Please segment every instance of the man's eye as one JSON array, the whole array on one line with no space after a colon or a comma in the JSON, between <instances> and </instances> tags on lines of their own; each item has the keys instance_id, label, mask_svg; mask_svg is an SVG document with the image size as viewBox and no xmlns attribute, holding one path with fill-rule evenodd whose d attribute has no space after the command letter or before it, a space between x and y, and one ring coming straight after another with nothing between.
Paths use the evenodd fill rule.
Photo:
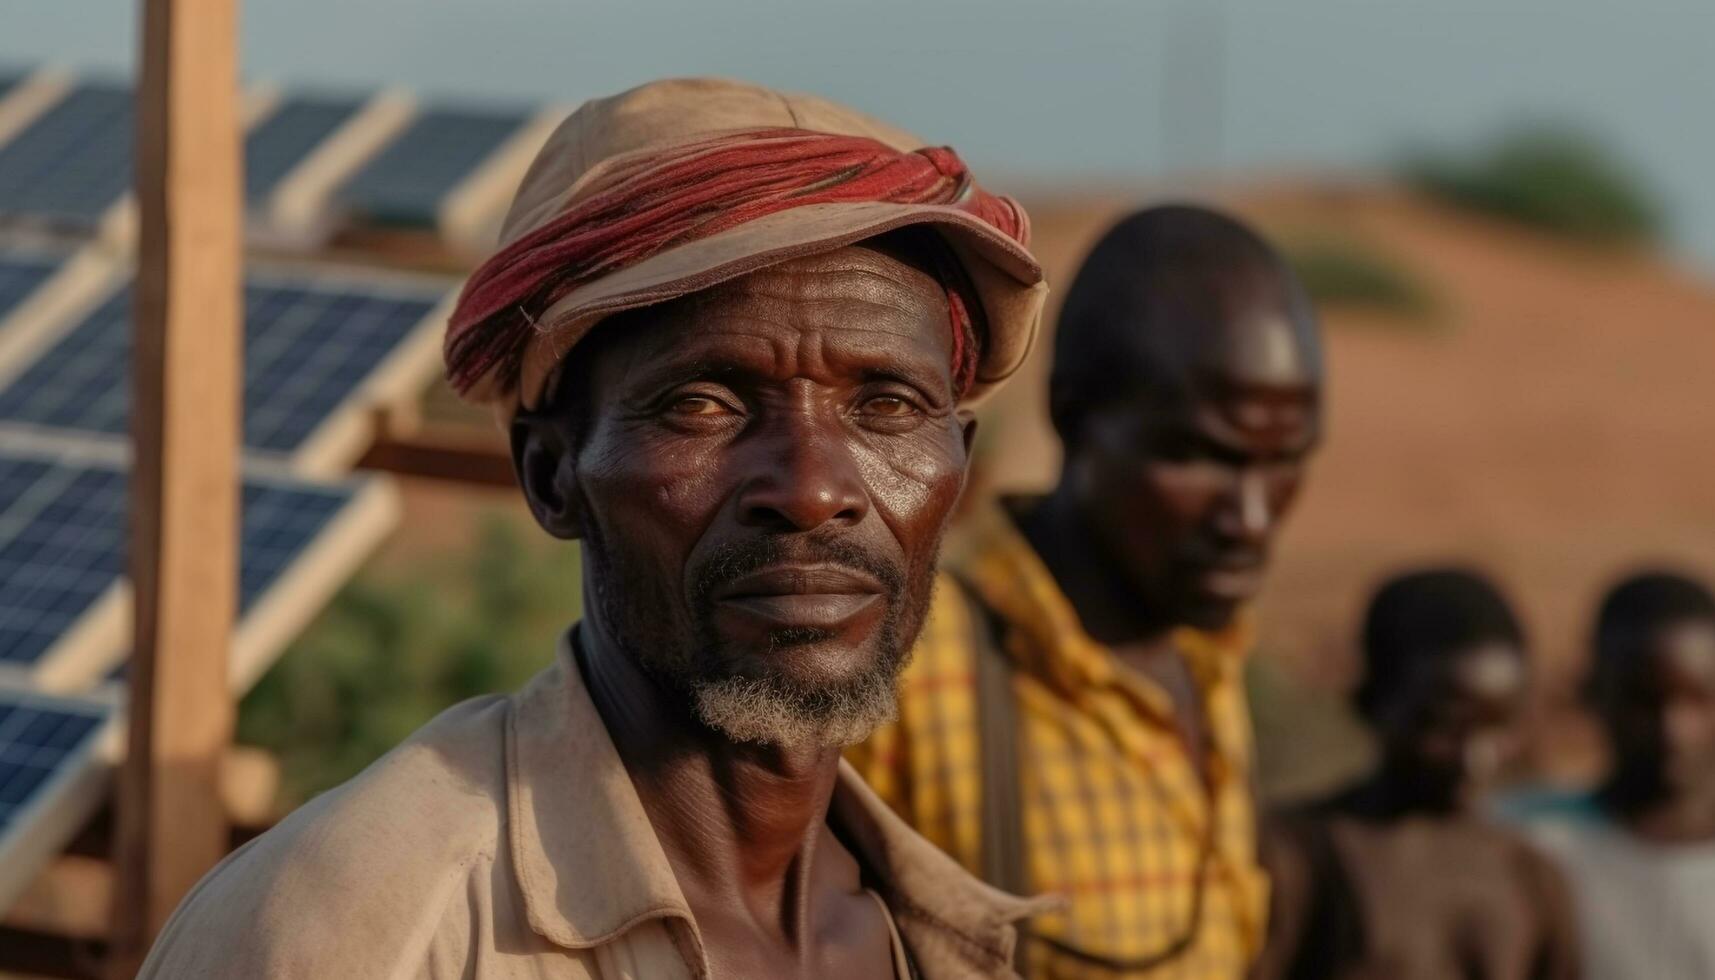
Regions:
<instances>
[{"instance_id":1,"label":"man's eye","mask_svg":"<svg viewBox=\"0 0 1715 980\"><path fill-rule=\"evenodd\" d=\"M903 417L915 414L916 406L906 399L898 396L877 396L866 400L863 404L862 409L865 414L883 417Z\"/></svg>"},{"instance_id":2,"label":"man's eye","mask_svg":"<svg viewBox=\"0 0 1715 980\"><path fill-rule=\"evenodd\" d=\"M674 414L684 416L710 416L728 413L727 407L715 399L705 396L687 396L675 400L669 407L669 411Z\"/></svg>"}]
</instances>

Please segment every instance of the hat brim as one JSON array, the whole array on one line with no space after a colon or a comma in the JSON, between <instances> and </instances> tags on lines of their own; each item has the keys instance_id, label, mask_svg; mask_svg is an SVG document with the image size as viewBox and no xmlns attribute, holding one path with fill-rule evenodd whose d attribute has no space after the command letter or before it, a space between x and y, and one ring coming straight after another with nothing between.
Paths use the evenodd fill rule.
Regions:
<instances>
[{"instance_id":1,"label":"hat brim","mask_svg":"<svg viewBox=\"0 0 1715 980\"><path fill-rule=\"evenodd\" d=\"M1038 331L1047 289L1039 264L1025 248L983 220L953 206L862 202L804 206L763 217L711 236L672 247L575 290L540 314L537 332L526 349L514 406L535 407L565 354L604 318L622 311L668 301L794 258L828 252L906 226L929 226L942 233L966 268L986 314L988 333L974 383L964 402L975 402L1013 374L1029 354Z\"/></svg>"}]
</instances>

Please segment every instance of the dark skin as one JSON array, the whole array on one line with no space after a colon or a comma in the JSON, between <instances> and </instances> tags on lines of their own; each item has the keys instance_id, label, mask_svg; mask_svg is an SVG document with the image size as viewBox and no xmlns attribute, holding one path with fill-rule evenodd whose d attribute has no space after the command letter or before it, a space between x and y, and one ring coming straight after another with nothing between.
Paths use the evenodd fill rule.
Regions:
<instances>
[{"instance_id":1,"label":"dark skin","mask_svg":"<svg viewBox=\"0 0 1715 980\"><path fill-rule=\"evenodd\" d=\"M1381 694L1368 718L1381 744L1382 761L1370 776L1325 802L1271 823L1265 847L1275 887L1267 950L1255 976L1262 978L1456 977L1495 980L1572 976L1575 952L1570 905L1557 873L1513 836L1484 819L1477 804L1516 752L1516 731L1524 706L1528 681L1523 650L1498 639L1424 657Z\"/></svg>"},{"instance_id":2,"label":"dark skin","mask_svg":"<svg viewBox=\"0 0 1715 980\"><path fill-rule=\"evenodd\" d=\"M1086 630L1129 666L1159 682L1172 695L1182 736L1196 759L1206 758L1206 726L1190 671L1171 643L1171 631L1183 625L1214 629L1225 626L1260 589L1274 537L1294 501L1320 432L1321 364L1303 340L1304 328L1291 322L1277 290L1255 288L1248 275L1234 274L1222 303L1184 303L1175 329L1140 332L1138 359L1149 364L1154 378L1135 399L1092 407L1078 415L1077 431L1061 431L1068 454L1056 489L1019 522L1022 530L1075 607Z\"/></svg>"},{"instance_id":3,"label":"dark skin","mask_svg":"<svg viewBox=\"0 0 1715 980\"><path fill-rule=\"evenodd\" d=\"M862 868L825 821L841 755L839 745L739 743L700 723L678 692L645 670L627 644L644 634L652 644L694 646L736 671L757 665L809 683L839 682L881 657L882 623L894 617L907 644L917 631L939 540L964 484L973 421L958 410L950 370L951 335L944 289L919 266L873 249L852 246L826 255L790 261L629 320L623 337L605 341L591 357L584 410L526 414L514 427L514 453L529 504L542 527L564 539L584 539L587 563L595 540L622 549L632 584L650 581L649 608L627 623L602 596L601 563L586 564L586 617L578 629L582 663L590 688L694 915L715 977L875 978L894 975L886 921L863 889ZM781 556L740 591L718 591L702 621L690 580L707 556L762 542ZM828 541L863 553L870 568L895 568L910 594L894 597L861 569L830 561L812 545Z\"/></svg>"},{"instance_id":4,"label":"dark skin","mask_svg":"<svg viewBox=\"0 0 1715 980\"><path fill-rule=\"evenodd\" d=\"M1640 837L1664 844L1715 840L1715 621L1692 619L1662 625L1652 631L1642 655L1618 659L1607 671L1597 705L1613 748L1616 767L1601 792L1603 804Z\"/></svg>"},{"instance_id":5,"label":"dark skin","mask_svg":"<svg viewBox=\"0 0 1715 980\"><path fill-rule=\"evenodd\" d=\"M1422 661L1409 675L1410 682L1385 693L1369 720L1381 746L1381 763L1373 775L1345 795L1345 810L1367 818L1385 820L1412 814L1435 816L1470 815L1518 753L1517 727L1524 709L1528 681L1523 650L1499 639Z\"/></svg>"}]
</instances>

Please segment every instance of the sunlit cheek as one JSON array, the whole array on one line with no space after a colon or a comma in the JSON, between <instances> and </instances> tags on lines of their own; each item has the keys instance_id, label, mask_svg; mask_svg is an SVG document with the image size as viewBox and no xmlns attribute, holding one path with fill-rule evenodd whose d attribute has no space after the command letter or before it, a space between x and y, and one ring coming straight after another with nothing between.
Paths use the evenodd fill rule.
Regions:
<instances>
[{"instance_id":1,"label":"sunlit cheek","mask_svg":"<svg viewBox=\"0 0 1715 980\"><path fill-rule=\"evenodd\" d=\"M854 461L875 505L890 518L890 523L935 526L949 517L962 485L966 461L962 440L955 425L951 432L913 433L911 437L874 436L856 443L853 448Z\"/></svg>"},{"instance_id":2,"label":"sunlit cheek","mask_svg":"<svg viewBox=\"0 0 1715 980\"><path fill-rule=\"evenodd\" d=\"M699 527L719 504L718 484L722 470L718 456L681 443L629 432L615 432L587 446L579 471L584 493L598 517L613 525L613 531L634 534L640 529L655 532Z\"/></svg>"}]
</instances>

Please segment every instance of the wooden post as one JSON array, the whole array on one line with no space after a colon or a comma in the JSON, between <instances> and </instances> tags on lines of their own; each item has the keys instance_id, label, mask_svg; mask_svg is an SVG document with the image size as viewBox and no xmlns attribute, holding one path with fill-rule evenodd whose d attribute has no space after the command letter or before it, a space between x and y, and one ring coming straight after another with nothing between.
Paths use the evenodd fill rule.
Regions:
<instances>
[{"instance_id":1,"label":"wooden post","mask_svg":"<svg viewBox=\"0 0 1715 980\"><path fill-rule=\"evenodd\" d=\"M230 739L234 710L226 677L237 595L238 467L242 325L241 273L242 213L235 0L144 0L136 159L139 235L131 416L135 451L131 477L131 575L135 596L135 638L131 668L128 757L121 773L116 828L113 976L131 977L176 903L227 850L228 830L219 795L219 759Z\"/></svg>"}]
</instances>

